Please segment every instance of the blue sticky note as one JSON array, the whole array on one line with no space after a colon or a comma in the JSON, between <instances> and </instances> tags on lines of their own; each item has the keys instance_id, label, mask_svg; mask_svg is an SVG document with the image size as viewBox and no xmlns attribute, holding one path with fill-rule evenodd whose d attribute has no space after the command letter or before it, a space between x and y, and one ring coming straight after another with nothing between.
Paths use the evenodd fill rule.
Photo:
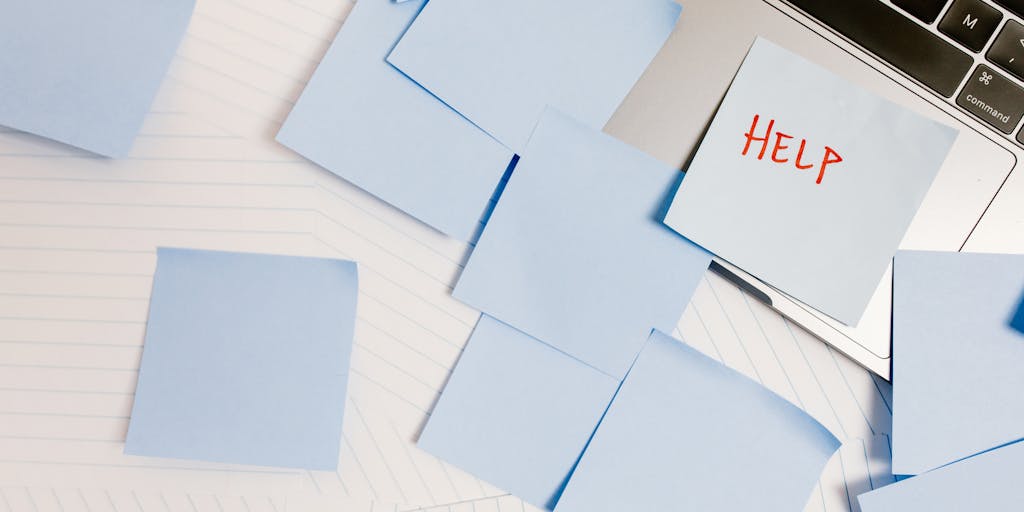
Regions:
<instances>
[{"instance_id":1,"label":"blue sticky note","mask_svg":"<svg viewBox=\"0 0 1024 512\"><path fill-rule=\"evenodd\" d=\"M170 64L191 16L195 0L10 0L3 3L0 19L0 125L35 134L109 157L121 157L128 153Z\"/></svg>"},{"instance_id":2,"label":"blue sticky note","mask_svg":"<svg viewBox=\"0 0 1024 512\"><path fill-rule=\"evenodd\" d=\"M667 198L683 176L679 171L595 129L591 129L552 109L544 113L453 292L455 297L516 328L618 379L623 376L653 328L669 330L675 325L709 265L711 255L680 237L657 220Z\"/></svg>"},{"instance_id":3,"label":"blue sticky note","mask_svg":"<svg viewBox=\"0 0 1024 512\"><path fill-rule=\"evenodd\" d=\"M1024 402L1020 397L1024 384L1024 334L1010 328L1007 321L1013 315L1024 283L1024 255L977 254L944 252L905 251L897 254L894 261L893 324L893 473L903 475L915 475L997 446L1024 438Z\"/></svg>"},{"instance_id":4,"label":"blue sticky note","mask_svg":"<svg viewBox=\"0 0 1024 512\"><path fill-rule=\"evenodd\" d=\"M635 510L652 511L679 510L730 512L789 512L801 510L807 502L827 462L840 444L823 426L784 399L738 373L659 332L653 333L619 390L556 506L555 512L582 512Z\"/></svg>"},{"instance_id":5,"label":"blue sticky note","mask_svg":"<svg viewBox=\"0 0 1024 512\"><path fill-rule=\"evenodd\" d=\"M317 164L436 229L464 241L472 238L495 190L514 154L386 62L386 55L419 12L426 0L395 3L389 0L360 0L353 8L337 36L277 136L278 141Z\"/></svg>"},{"instance_id":6,"label":"blue sticky note","mask_svg":"<svg viewBox=\"0 0 1024 512\"><path fill-rule=\"evenodd\" d=\"M247 464L327 470L337 469L357 297L357 271L354 262L328 259L159 248L139 377L125 447L127 454Z\"/></svg>"},{"instance_id":7,"label":"blue sticky note","mask_svg":"<svg viewBox=\"0 0 1024 512\"><path fill-rule=\"evenodd\" d=\"M532 130L547 104L562 111L593 128L602 128L670 35L680 14L680 6L671 0L602 0L599 4L589 0L519 0L512 2L465 0L431 0L387 60L518 154L525 146Z\"/></svg>"},{"instance_id":8,"label":"blue sticky note","mask_svg":"<svg viewBox=\"0 0 1024 512\"><path fill-rule=\"evenodd\" d=\"M618 386L618 381L486 315L482 316L418 442L419 447L541 508L551 509Z\"/></svg>"},{"instance_id":9,"label":"blue sticky note","mask_svg":"<svg viewBox=\"0 0 1024 512\"><path fill-rule=\"evenodd\" d=\"M1024 443L1016 443L899 482L858 496L861 512L946 512L1019 510L1024 499L1024 487L1020 486L1021 476L1024 472Z\"/></svg>"},{"instance_id":10,"label":"blue sticky note","mask_svg":"<svg viewBox=\"0 0 1024 512\"><path fill-rule=\"evenodd\" d=\"M777 289L845 324L856 327L889 268L891 260L957 136L958 131L890 101L773 42L758 37L746 57L687 171L687 178L676 195L664 221L687 238Z\"/></svg>"}]
</instances>

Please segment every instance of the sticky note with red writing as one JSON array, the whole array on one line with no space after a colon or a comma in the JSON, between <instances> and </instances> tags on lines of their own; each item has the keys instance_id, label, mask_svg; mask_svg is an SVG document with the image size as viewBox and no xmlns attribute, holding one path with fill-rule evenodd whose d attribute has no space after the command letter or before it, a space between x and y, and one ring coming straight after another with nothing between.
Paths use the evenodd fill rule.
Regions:
<instances>
[{"instance_id":1,"label":"sticky note with red writing","mask_svg":"<svg viewBox=\"0 0 1024 512\"><path fill-rule=\"evenodd\" d=\"M756 39L693 159L665 217L665 223L685 237L786 294L847 325L856 325L889 266L900 242L958 134L956 130L885 99L792 52L762 38Z\"/></svg>"}]
</instances>

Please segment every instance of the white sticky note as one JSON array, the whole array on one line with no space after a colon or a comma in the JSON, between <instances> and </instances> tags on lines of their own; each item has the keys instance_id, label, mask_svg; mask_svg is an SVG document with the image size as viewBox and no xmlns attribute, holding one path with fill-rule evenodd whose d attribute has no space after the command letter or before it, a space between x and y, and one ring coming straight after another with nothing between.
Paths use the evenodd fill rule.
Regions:
<instances>
[{"instance_id":1,"label":"white sticky note","mask_svg":"<svg viewBox=\"0 0 1024 512\"><path fill-rule=\"evenodd\" d=\"M682 235L765 282L847 325L856 325L890 263L891 259L956 137L957 131L884 99L765 39L756 39L695 156L664 221Z\"/></svg>"}]
</instances>

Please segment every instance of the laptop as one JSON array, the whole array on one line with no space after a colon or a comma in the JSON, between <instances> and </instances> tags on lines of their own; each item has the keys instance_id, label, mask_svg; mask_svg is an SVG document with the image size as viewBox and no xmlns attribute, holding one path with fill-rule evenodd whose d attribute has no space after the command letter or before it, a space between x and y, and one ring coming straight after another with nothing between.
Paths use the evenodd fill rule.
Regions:
<instances>
[{"instance_id":1,"label":"laptop","mask_svg":"<svg viewBox=\"0 0 1024 512\"><path fill-rule=\"evenodd\" d=\"M902 249L960 251L1017 163L1017 156L1024 154L1024 130L1019 126L1024 109L1024 0L679 0L684 9L677 29L604 130L666 162L677 163L684 171L754 39L761 35L888 99L960 130L959 136L901 244ZM819 338L885 379L890 379L892 276L890 266L858 325L844 325L722 260L715 260L711 269Z\"/></svg>"}]
</instances>

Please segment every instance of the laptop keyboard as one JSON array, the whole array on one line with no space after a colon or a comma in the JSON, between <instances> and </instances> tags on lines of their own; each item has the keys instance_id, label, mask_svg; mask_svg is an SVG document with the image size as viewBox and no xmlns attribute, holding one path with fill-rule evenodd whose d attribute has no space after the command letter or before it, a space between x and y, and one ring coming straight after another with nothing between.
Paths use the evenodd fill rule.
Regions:
<instances>
[{"instance_id":1,"label":"laptop keyboard","mask_svg":"<svg viewBox=\"0 0 1024 512\"><path fill-rule=\"evenodd\" d=\"M937 19L939 14L948 0L892 0L893 4L917 18L926 24L931 24Z\"/></svg>"},{"instance_id":2,"label":"laptop keyboard","mask_svg":"<svg viewBox=\"0 0 1024 512\"><path fill-rule=\"evenodd\" d=\"M1024 129L1018 129L1024 113L1024 25L1013 16L1024 17L1024 0L908 0L891 0L891 4L876 0L787 0L794 6L875 55L989 125L1001 134L1015 138L1019 144L1024 145Z\"/></svg>"}]
</instances>

